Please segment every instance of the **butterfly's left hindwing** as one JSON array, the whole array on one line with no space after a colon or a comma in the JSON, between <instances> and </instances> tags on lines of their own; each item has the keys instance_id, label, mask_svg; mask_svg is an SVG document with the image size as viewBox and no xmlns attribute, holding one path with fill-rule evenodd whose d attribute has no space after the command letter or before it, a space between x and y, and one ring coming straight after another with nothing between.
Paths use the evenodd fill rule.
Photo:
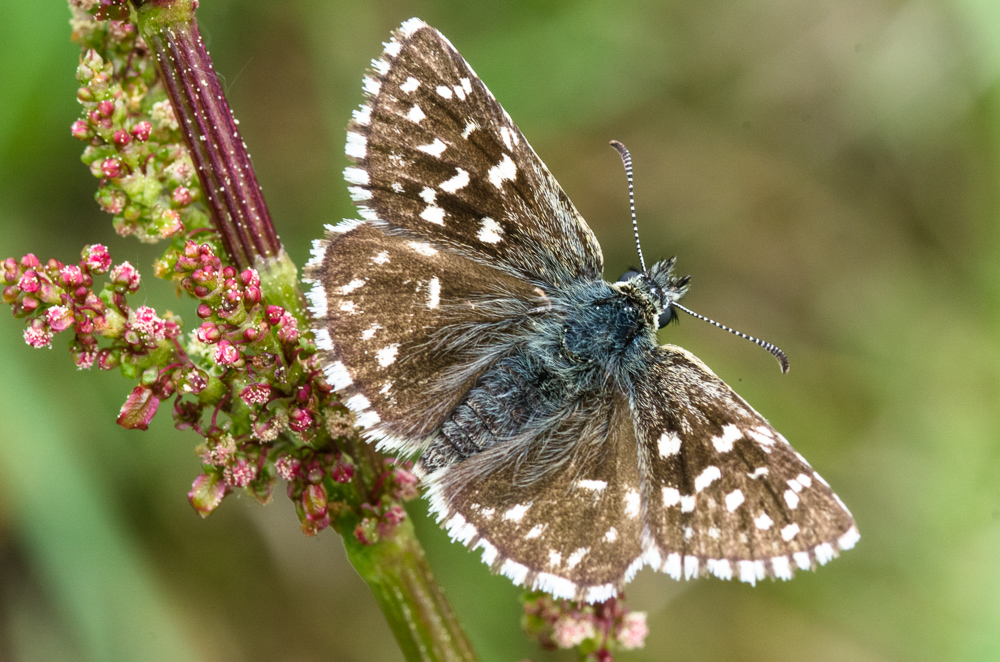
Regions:
<instances>
[{"instance_id":1,"label":"butterfly's left hindwing","mask_svg":"<svg viewBox=\"0 0 1000 662\"><path fill-rule=\"evenodd\" d=\"M644 474L644 515L648 529L644 545L654 565L678 579L709 574L753 583L765 577L790 579L795 569L808 569L826 562L854 544L859 536L852 516L826 482L772 426L693 355L679 347L662 346L649 355L644 374L635 375L632 402L634 420Z\"/></svg>"}]
</instances>

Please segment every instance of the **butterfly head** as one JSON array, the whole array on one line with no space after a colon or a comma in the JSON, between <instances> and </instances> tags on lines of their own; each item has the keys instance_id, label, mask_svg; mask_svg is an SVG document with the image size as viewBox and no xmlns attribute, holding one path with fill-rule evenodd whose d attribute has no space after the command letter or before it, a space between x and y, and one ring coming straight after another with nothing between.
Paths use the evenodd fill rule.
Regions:
<instances>
[{"instance_id":1,"label":"butterfly head","mask_svg":"<svg viewBox=\"0 0 1000 662\"><path fill-rule=\"evenodd\" d=\"M616 284L622 284L627 289L649 302L654 310L658 328L662 328L677 318L675 303L687 292L690 276L676 277L672 271L676 258L672 257L655 263L646 271L631 269L625 272L618 280Z\"/></svg>"}]
</instances>

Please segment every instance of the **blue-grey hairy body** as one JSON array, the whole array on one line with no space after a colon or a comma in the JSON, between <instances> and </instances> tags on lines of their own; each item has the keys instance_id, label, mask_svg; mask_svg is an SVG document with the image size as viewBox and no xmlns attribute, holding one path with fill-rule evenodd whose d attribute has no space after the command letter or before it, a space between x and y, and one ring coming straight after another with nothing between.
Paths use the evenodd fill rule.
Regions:
<instances>
[{"instance_id":1,"label":"blue-grey hairy body","mask_svg":"<svg viewBox=\"0 0 1000 662\"><path fill-rule=\"evenodd\" d=\"M482 551L483 561L517 583L569 598L597 601L612 597L646 564L682 580L708 574L751 582L768 577L784 579L829 560L858 539L852 516L826 483L768 422L694 356L679 347L657 344L656 333L687 288L687 278L674 277L672 258L611 284L602 279L603 259L593 233L489 90L442 35L414 18L396 31L364 83L366 99L348 129L346 178L363 219L329 227L307 269L317 344L323 354L327 377L355 413L368 438L385 450L415 457L432 511L454 539Z\"/></svg>"}]
</instances>

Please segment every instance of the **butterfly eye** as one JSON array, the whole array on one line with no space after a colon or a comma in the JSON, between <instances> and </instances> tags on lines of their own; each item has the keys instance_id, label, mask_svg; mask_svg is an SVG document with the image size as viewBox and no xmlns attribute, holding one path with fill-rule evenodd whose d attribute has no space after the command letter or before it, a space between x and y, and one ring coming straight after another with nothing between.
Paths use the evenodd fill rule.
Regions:
<instances>
[{"instance_id":1,"label":"butterfly eye","mask_svg":"<svg viewBox=\"0 0 1000 662\"><path fill-rule=\"evenodd\" d=\"M670 323L678 319L675 309L672 305L668 305L660 315L658 319L658 328L662 329Z\"/></svg>"},{"instance_id":2,"label":"butterfly eye","mask_svg":"<svg viewBox=\"0 0 1000 662\"><path fill-rule=\"evenodd\" d=\"M639 271L633 269L629 269L620 276L617 282L625 282L641 274Z\"/></svg>"}]
</instances>

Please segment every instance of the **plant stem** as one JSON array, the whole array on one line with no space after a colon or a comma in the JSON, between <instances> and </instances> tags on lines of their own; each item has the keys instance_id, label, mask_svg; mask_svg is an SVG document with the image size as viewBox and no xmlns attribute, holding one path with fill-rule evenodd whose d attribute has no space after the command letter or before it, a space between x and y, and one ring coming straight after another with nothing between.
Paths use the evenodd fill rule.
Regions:
<instances>
[{"instance_id":1,"label":"plant stem","mask_svg":"<svg viewBox=\"0 0 1000 662\"><path fill-rule=\"evenodd\" d=\"M130 0L136 11L137 27L156 58L158 68L198 172L204 194L227 254L237 266L258 268L262 290L269 300L288 308L302 323L307 320L295 266L285 253L273 225L244 144L198 30L194 14L196 0ZM352 563L373 592L407 660L461 662L476 660L471 645L434 577L408 518L373 545L362 545L354 535L357 516L347 512L337 523ZM371 474L381 465L381 458L369 447L354 450ZM359 503L368 500L369 480L358 481Z\"/></svg>"},{"instance_id":2,"label":"plant stem","mask_svg":"<svg viewBox=\"0 0 1000 662\"><path fill-rule=\"evenodd\" d=\"M227 252L239 267L254 266L258 258L276 258L283 252L246 149L195 20L193 0L132 0L137 11L139 31L155 56L158 68L199 175L204 195Z\"/></svg>"}]
</instances>

